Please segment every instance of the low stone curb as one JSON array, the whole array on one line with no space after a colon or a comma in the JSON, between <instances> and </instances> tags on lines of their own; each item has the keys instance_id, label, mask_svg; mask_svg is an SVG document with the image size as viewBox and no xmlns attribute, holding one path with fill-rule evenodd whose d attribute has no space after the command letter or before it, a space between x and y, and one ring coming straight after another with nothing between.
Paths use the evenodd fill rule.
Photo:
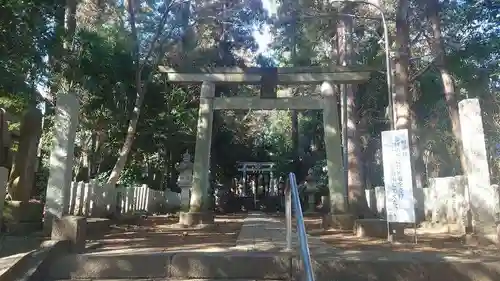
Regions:
<instances>
[{"instance_id":1,"label":"low stone curb","mask_svg":"<svg viewBox=\"0 0 500 281\"><path fill-rule=\"evenodd\" d=\"M30 252L23 256L1 275L0 276L0 281L40 281L45 280L43 275L46 271L54 259L62 255L66 255L70 249L70 245L69 241L51 241L42 242L39 249Z\"/></svg>"},{"instance_id":2,"label":"low stone curb","mask_svg":"<svg viewBox=\"0 0 500 281\"><path fill-rule=\"evenodd\" d=\"M70 255L60 259L51 266L49 277L59 280L88 279L92 280L148 278L152 279L159 278L176 280L195 279L235 279L258 280L303 280L303 268L301 260L296 254L283 253L255 252L209 252L173 253L157 252L144 254L100 254ZM463 281L500 281L500 260L496 259L447 258L443 257L428 258L423 255L410 255L404 258L394 253L387 252L385 257L380 253L359 252L338 254L332 253L314 257L312 261L317 281L347 280L352 281L436 281L446 280Z\"/></svg>"}]
</instances>

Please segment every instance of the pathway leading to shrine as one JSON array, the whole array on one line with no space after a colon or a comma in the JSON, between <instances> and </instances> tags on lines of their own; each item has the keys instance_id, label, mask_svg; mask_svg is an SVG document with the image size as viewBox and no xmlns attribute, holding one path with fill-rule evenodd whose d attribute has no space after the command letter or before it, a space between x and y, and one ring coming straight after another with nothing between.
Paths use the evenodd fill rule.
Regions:
<instances>
[{"instance_id":1,"label":"pathway leading to shrine","mask_svg":"<svg viewBox=\"0 0 500 281\"><path fill-rule=\"evenodd\" d=\"M464 246L460 250L455 247L446 252L446 247L441 247L440 251L426 246L429 241L423 241L422 247L410 246L405 243L389 244L379 240L360 239L349 234L338 232L336 237L332 237L331 233L326 232L321 235L308 237L313 266L317 280L405 280L410 281L437 280L500 280L500 258L497 251L463 251L469 247ZM253 213L244 219L242 227L234 249L250 251L280 251L284 249L286 244L286 228L282 217L276 216L271 216L261 213ZM297 234L293 232L293 249L298 252L298 243ZM314 220L306 219L306 224L310 230ZM293 260L299 270L301 265L299 260ZM350 243L346 243L348 239Z\"/></svg>"},{"instance_id":2,"label":"pathway leading to shrine","mask_svg":"<svg viewBox=\"0 0 500 281\"><path fill-rule=\"evenodd\" d=\"M350 232L331 229L324 231L319 229L320 218L305 218L306 227L308 231L308 242L312 257L331 255L336 258L347 257L361 260L381 258L386 261L394 260L398 261L411 259L426 260L446 260L475 259L500 260L497 247L479 247L466 245L458 238L448 235L437 233L426 234L420 233L420 243L414 244L413 239L406 239L400 242L391 244L383 239L369 238L358 238ZM250 251L282 251L286 245L286 229L283 216L267 215L263 213L251 213L245 218L234 249ZM298 241L297 234L293 230L293 248L298 251ZM412 234L414 231L409 229Z\"/></svg>"},{"instance_id":3,"label":"pathway leading to shrine","mask_svg":"<svg viewBox=\"0 0 500 281\"><path fill-rule=\"evenodd\" d=\"M303 280L302 264L298 252L297 234L293 233L294 249L291 253L284 251L286 232L283 216L260 213L251 213L246 216L238 215L218 216L214 226L203 229L181 229L174 226L175 218L163 216L144 218L137 225L119 226L104 236L88 243L87 251L79 254L69 253L54 260L47 269L43 280L152 280L190 280L199 279L222 280ZM345 280L354 281L437 281L444 280L467 281L500 281L500 258L496 255L481 255L434 252L408 248L408 251L394 251L394 245L374 246L369 248L346 246L340 238L326 241L316 236L309 236L309 243L313 266L317 281ZM307 218L307 223L310 228L311 220ZM359 245L367 242L358 240ZM344 233L344 238L349 236Z\"/></svg>"}]
</instances>

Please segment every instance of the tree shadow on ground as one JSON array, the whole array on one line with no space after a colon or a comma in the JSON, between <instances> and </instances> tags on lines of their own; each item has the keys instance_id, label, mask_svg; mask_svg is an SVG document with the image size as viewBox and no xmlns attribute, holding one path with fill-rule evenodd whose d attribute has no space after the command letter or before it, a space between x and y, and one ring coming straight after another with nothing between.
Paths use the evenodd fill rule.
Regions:
<instances>
[{"instance_id":1,"label":"tree shadow on ground","mask_svg":"<svg viewBox=\"0 0 500 281\"><path fill-rule=\"evenodd\" d=\"M110 255L104 254L105 247L98 248L89 255L64 257L54 268L61 268L73 275L68 277L93 275L112 278L186 278L211 279L219 278L248 279L256 280L263 279L299 280L304 278L303 266L296 253L291 255L280 253L261 253L233 250L218 251L196 252L191 250L207 249L205 245L234 245L240 228L242 216L231 216L225 220L219 215L216 221L221 226L210 229L193 230L179 229L168 229L162 233L162 226L177 222L176 218L148 218L140 223L143 227L134 231L112 231L100 240L119 240L118 247L123 250L132 249L129 253L122 254L112 251ZM319 253L312 249L312 259L317 281L345 280L354 281L437 281L445 280L464 281L500 281L500 259L495 256L488 257L480 256L449 256L445 253L424 251L420 249L412 249L407 252L397 251L393 245L360 248L354 245L361 244L358 238L349 240L350 246L340 244L340 237L347 236L345 232L336 232L340 236L330 243L326 243L323 247L331 246L331 250ZM165 251L155 252L139 252L140 247L152 246L159 246ZM306 224L312 227L317 223L309 219ZM169 243L173 245L169 248L164 246ZM311 241L319 238L311 236Z\"/></svg>"},{"instance_id":2,"label":"tree shadow on ground","mask_svg":"<svg viewBox=\"0 0 500 281\"><path fill-rule=\"evenodd\" d=\"M17 254L25 253L29 252L38 248L42 242L47 238L35 235L25 236L9 236L7 235L0 238L0 258L6 257Z\"/></svg>"},{"instance_id":3,"label":"tree shadow on ground","mask_svg":"<svg viewBox=\"0 0 500 281\"><path fill-rule=\"evenodd\" d=\"M366 250L406 252L419 252L445 254L464 257L475 256L482 256L489 257L498 255L498 247L493 244L489 244L479 245L470 243L465 235L442 232L428 233L417 232L417 243L415 243L414 229L407 229L406 234L401 237L397 237L394 243L390 243L384 238L373 238L367 237L361 238L354 235L352 231L333 229L326 230L322 228L320 215L305 216L306 228L310 236L318 238L325 243L338 249L347 250L355 250L359 251Z\"/></svg>"},{"instance_id":4,"label":"tree shadow on ground","mask_svg":"<svg viewBox=\"0 0 500 281\"><path fill-rule=\"evenodd\" d=\"M112 226L111 231L99 237L91 237L93 243L97 245L88 250L94 253L109 251L128 251L141 249L150 251L154 249L161 251L169 251L204 250L220 248L220 249L235 246L237 238L243 222L243 216L239 215L216 216L215 225L204 228L182 228L176 225L178 218L174 216L153 216L142 219L135 225L120 225Z\"/></svg>"}]
</instances>

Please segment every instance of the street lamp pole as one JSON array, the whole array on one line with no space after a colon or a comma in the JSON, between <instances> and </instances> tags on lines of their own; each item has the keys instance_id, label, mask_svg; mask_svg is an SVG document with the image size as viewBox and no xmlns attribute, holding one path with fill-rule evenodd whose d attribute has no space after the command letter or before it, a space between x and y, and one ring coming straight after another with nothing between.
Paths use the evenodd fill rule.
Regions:
<instances>
[{"instance_id":1,"label":"street lamp pole","mask_svg":"<svg viewBox=\"0 0 500 281\"><path fill-rule=\"evenodd\" d=\"M344 2L359 3L369 5L377 9L380 13L383 27L384 37L384 41L386 69L386 77L388 93L388 100L389 118L390 128L391 130L395 129L394 102L393 98L392 83L392 69L390 59L390 51L388 30L386 18L383 9L378 5L368 1L358 0L349 0L345 1L337 0L329 0L335 2L341 2L346 3Z\"/></svg>"}]
</instances>

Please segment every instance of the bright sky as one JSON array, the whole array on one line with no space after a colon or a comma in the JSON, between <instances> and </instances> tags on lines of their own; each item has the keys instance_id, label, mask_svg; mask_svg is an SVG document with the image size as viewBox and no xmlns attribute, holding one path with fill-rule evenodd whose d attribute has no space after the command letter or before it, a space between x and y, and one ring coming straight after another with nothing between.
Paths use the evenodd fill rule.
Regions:
<instances>
[{"instance_id":1,"label":"bright sky","mask_svg":"<svg viewBox=\"0 0 500 281\"><path fill-rule=\"evenodd\" d=\"M267 53L269 45L272 41L272 36L268 25L264 25L263 30L255 30L253 34L259 46L258 53ZM275 0L261 0L264 8L270 15L276 14L276 4ZM43 84L37 85L37 89L44 97L49 98L48 90L44 82ZM41 109L45 112L45 104L43 104Z\"/></svg>"},{"instance_id":2,"label":"bright sky","mask_svg":"<svg viewBox=\"0 0 500 281\"><path fill-rule=\"evenodd\" d=\"M259 48L258 52L260 53L264 53L268 50L268 46L271 42L272 41L272 37L269 26L268 25L264 25L263 30L258 30L254 31L254 36L259 46ZM275 0L261 0L264 8L270 15L272 15L276 14L276 5Z\"/></svg>"}]
</instances>

